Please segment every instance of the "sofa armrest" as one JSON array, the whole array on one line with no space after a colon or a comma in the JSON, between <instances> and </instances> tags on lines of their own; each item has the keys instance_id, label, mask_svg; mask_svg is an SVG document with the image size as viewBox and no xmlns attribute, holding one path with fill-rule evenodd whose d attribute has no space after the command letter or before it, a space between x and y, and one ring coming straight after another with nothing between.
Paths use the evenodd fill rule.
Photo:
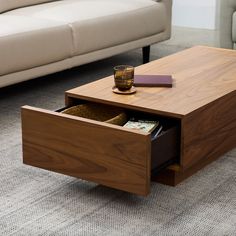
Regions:
<instances>
[{"instance_id":1,"label":"sofa armrest","mask_svg":"<svg viewBox=\"0 0 236 236\"><path fill-rule=\"evenodd\" d=\"M169 39L171 35L172 23L172 8L173 0L153 0L151 1L159 2L165 5L166 11L166 21L167 19L166 26L164 40L167 39Z\"/></svg>"},{"instance_id":2,"label":"sofa armrest","mask_svg":"<svg viewBox=\"0 0 236 236\"><path fill-rule=\"evenodd\" d=\"M171 31L172 27L171 28L172 22L172 5L173 1L171 0L158 0L156 1L163 2L165 4L167 11L167 25L166 32L168 36L169 34L169 39L171 35Z\"/></svg>"},{"instance_id":3,"label":"sofa armrest","mask_svg":"<svg viewBox=\"0 0 236 236\"><path fill-rule=\"evenodd\" d=\"M236 0L220 0L220 13L219 30L220 42L220 46L224 48L233 48L232 31L233 18L233 14L236 10Z\"/></svg>"}]
</instances>

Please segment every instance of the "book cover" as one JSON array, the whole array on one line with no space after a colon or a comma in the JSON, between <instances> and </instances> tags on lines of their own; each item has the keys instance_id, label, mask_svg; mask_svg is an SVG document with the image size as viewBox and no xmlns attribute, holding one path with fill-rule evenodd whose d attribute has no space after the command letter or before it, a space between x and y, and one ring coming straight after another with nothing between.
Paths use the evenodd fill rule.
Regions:
<instances>
[{"instance_id":1,"label":"book cover","mask_svg":"<svg viewBox=\"0 0 236 236\"><path fill-rule=\"evenodd\" d=\"M135 75L134 78L134 86L139 87L172 87L173 81L173 79L171 75Z\"/></svg>"},{"instance_id":2,"label":"book cover","mask_svg":"<svg viewBox=\"0 0 236 236\"><path fill-rule=\"evenodd\" d=\"M154 121L136 120L136 121L131 119L131 120L128 121L124 126L124 127L134 129L141 130L145 132L150 133L159 125L159 122L158 121Z\"/></svg>"}]
</instances>

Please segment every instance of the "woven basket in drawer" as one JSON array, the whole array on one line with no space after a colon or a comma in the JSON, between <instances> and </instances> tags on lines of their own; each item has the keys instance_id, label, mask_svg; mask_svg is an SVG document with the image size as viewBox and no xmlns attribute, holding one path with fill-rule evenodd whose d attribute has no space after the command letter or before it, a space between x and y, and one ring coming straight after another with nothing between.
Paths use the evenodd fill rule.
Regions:
<instances>
[{"instance_id":1,"label":"woven basket in drawer","mask_svg":"<svg viewBox=\"0 0 236 236\"><path fill-rule=\"evenodd\" d=\"M82 104L80 105L76 105L62 111L62 113L77 116L94 120L122 126L123 125L127 122L127 116L122 109L114 107L109 107L104 105L98 104Z\"/></svg>"}]
</instances>

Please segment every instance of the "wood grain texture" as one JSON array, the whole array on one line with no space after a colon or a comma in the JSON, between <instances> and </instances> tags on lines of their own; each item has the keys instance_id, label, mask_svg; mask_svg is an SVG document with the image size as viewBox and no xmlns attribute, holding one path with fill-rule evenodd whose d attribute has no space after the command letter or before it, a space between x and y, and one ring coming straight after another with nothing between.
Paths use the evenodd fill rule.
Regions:
<instances>
[{"instance_id":1,"label":"wood grain texture","mask_svg":"<svg viewBox=\"0 0 236 236\"><path fill-rule=\"evenodd\" d=\"M181 145L182 153L180 161L180 165L172 165L162 172L152 178L153 181L174 186L181 182L218 158L228 151L236 147L236 91L234 91L196 111L188 116L187 115L183 121L182 130L182 138Z\"/></svg>"},{"instance_id":2,"label":"wood grain texture","mask_svg":"<svg viewBox=\"0 0 236 236\"><path fill-rule=\"evenodd\" d=\"M223 154L236 146L236 51L198 46L136 68L136 74L171 74L175 80L173 88L137 88L137 93L132 95L121 95L115 94L110 90L114 83L113 76L70 90L66 92L66 105L73 105L79 100L91 101L159 115L170 118L181 128L180 147L180 156L176 164L169 167L157 176L153 177L153 180L174 186ZM150 136L137 131L130 131L125 128L35 108L24 107L22 112L23 145L24 163L65 174L92 181L115 188L142 195L146 195L150 192L151 154L151 145Z\"/></svg>"},{"instance_id":3,"label":"wood grain texture","mask_svg":"<svg viewBox=\"0 0 236 236\"><path fill-rule=\"evenodd\" d=\"M26 106L22 108L22 128L23 150L23 163L53 171L91 181L122 190L141 195L147 195L150 190L150 165L151 145L150 136L141 132L133 131L117 126L89 120L81 118Z\"/></svg>"},{"instance_id":4,"label":"wood grain texture","mask_svg":"<svg viewBox=\"0 0 236 236\"><path fill-rule=\"evenodd\" d=\"M134 108L138 110L145 111L172 117L182 118L186 115L235 90L236 88L236 52L232 50L225 50L206 47L198 46L164 58L163 58L135 68L135 74L168 74L173 76L175 85L171 88L143 88L139 87L136 94L126 96L114 94L111 89L114 83L113 76L108 77L80 87L67 91L67 95L91 101L101 102L108 104L115 104L123 107Z\"/></svg>"},{"instance_id":5,"label":"wood grain texture","mask_svg":"<svg viewBox=\"0 0 236 236\"><path fill-rule=\"evenodd\" d=\"M146 112L163 115L169 117L176 118L181 121L181 154L178 165L171 166L164 172L154 179L166 184L175 185L197 171L204 166L236 146L236 120L236 103L235 99L236 81L236 52L232 50L204 47L198 46L181 52L141 66L135 69L136 74L171 74L175 82L173 88L139 88L136 94L128 96L117 95L112 93L110 88L113 84L113 77L111 76L87 85L70 90L66 94L68 103L73 98L81 98L86 100L99 102L116 105Z\"/></svg>"},{"instance_id":6,"label":"wood grain texture","mask_svg":"<svg viewBox=\"0 0 236 236\"><path fill-rule=\"evenodd\" d=\"M154 176L152 176L152 181L172 186L176 186L177 185L203 168L207 165L216 160L220 157L216 155L210 155L212 156L208 156L208 158L204 158L197 162L193 165L187 169L183 169L179 166L177 165L173 165L159 173L158 175Z\"/></svg>"},{"instance_id":7,"label":"wood grain texture","mask_svg":"<svg viewBox=\"0 0 236 236\"><path fill-rule=\"evenodd\" d=\"M183 151L180 165L185 169L203 160L210 159L216 159L213 157L219 157L228 151L236 147L236 90L219 99L203 107L184 117L183 122L182 137L183 135L182 146Z\"/></svg>"}]
</instances>

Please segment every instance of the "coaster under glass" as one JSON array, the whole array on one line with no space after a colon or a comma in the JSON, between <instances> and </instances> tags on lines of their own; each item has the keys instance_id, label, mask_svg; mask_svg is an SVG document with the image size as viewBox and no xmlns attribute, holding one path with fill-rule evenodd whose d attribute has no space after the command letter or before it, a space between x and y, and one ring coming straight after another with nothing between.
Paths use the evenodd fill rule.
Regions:
<instances>
[{"instance_id":1,"label":"coaster under glass","mask_svg":"<svg viewBox=\"0 0 236 236\"><path fill-rule=\"evenodd\" d=\"M128 90L123 90L123 91L118 89L116 86L113 86L112 89L113 92L117 94L122 94L127 95L136 93L136 91L137 91L135 87L133 86Z\"/></svg>"}]
</instances>

